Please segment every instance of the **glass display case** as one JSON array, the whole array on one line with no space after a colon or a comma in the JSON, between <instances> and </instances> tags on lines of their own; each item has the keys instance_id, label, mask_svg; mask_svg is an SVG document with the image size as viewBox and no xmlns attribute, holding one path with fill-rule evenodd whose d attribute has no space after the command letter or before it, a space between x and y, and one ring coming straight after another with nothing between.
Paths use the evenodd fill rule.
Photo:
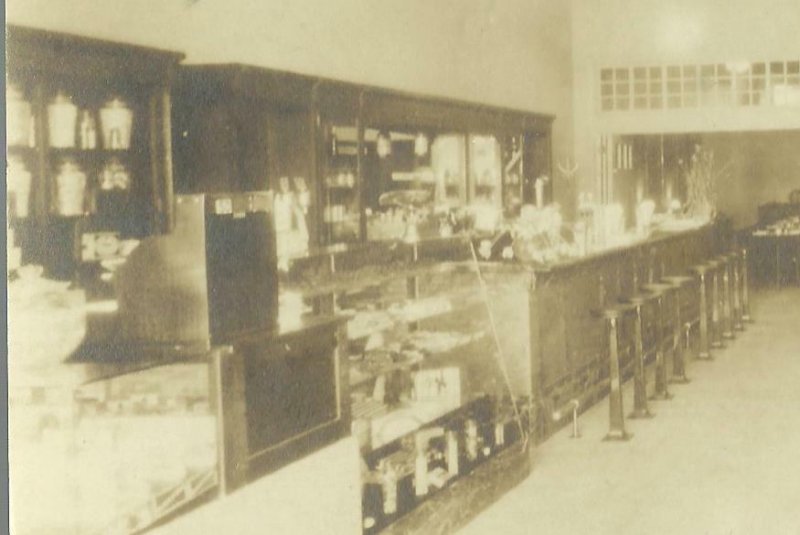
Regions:
<instances>
[{"instance_id":1,"label":"glass display case","mask_svg":"<svg viewBox=\"0 0 800 535\"><path fill-rule=\"evenodd\" d=\"M283 303L281 318L329 309L347 318L346 348L353 436L358 440L363 460L363 508L365 533L377 532L415 509L418 505L519 441L527 434L529 392L509 383L508 367L518 372L528 356L526 351L510 351L496 333L505 331L493 324L493 311L472 259L469 241L459 237L394 246L378 243L295 261L282 283Z\"/></svg>"},{"instance_id":2,"label":"glass display case","mask_svg":"<svg viewBox=\"0 0 800 535\"><path fill-rule=\"evenodd\" d=\"M212 352L186 355L179 359L130 363L92 363L75 361L69 357L83 337L86 314L93 309L82 291L68 288L68 282L47 280L26 266L23 276L9 284L10 333L9 340L9 453L14 472L10 490L14 499L14 527L21 533L67 532L82 533L136 533L218 495L217 454L217 417Z\"/></svg>"}]
</instances>

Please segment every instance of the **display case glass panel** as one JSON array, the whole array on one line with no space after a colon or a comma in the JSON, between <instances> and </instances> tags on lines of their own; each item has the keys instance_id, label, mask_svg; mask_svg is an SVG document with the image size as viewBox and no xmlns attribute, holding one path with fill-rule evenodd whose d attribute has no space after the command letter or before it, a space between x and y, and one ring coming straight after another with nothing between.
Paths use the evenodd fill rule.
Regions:
<instances>
[{"instance_id":1,"label":"display case glass panel","mask_svg":"<svg viewBox=\"0 0 800 535\"><path fill-rule=\"evenodd\" d=\"M358 168L359 158L358 127L354 123L349 125L338 124L325 126L323 133L323 144L325 156L321 180L322 198L323 203L322 216L324 242L328 244L357 242L360 238L360 209Z\"/></svg>"},{"instance_id":2,"label":"display case glass panel","mask_svg":"<svg viewBox=\"0 0 800 535\"><path fill-rule=\"evenodd\" d=\"M527 314L517 314L509 329L492 322L500 311L493 303L516 297L516 305L525 299L524 285L488 289L482 286L469 241L454 237L447 240L431 240L415 245L376 243L335 254L335 258L308 258L291 268L282 287L284 296L281 315L312 314L304 302L326 303L347 319L346 342L342 347L347 359L352 432L359 444L363 460L363 512L367 534L380 531L459 478L520 440L527 425L530 367L526 349ZM311 271L317 272L317 284L313 288L306 282ZM508 369L519 375L513 385L508 378ZM324 266L334 266L332 271L318 271Z\"/></svg>"},{"instance_id":3,"label":"display case glass panel","mask_svg":"<svg viewBox=\"0 0 800 535\"><path fill-rule=\"evenodd\" d=\"M219 481L217 467L217 419L209 381L209 366L203 362L161 366L143 371L98 380L72 387L44 385L40 382L16 381L11 392L12 407L9 414L14 430L10 445L11 463L23 471L14 478L12 491L17 497L34 495L36 499L18 499L15 508L15 525L20 532L129 533L139 532L217 496ZM43 515L42 510L58 513Z\"/></svg>"},{"instance_id":4,"label":"display case glass panel","mask_svg":"<svg viewBox=\"0 0 800 535\"><path fill-rule=\"evenodd\" d=\"M363 193L368 240L402 240L410 242L420 238L452 234L456 230L458 214L464 208L468 196L466 176L466 136L457 133L393 129L389 130L366 128L364 137Z\"/></svg>"}]
</instances>

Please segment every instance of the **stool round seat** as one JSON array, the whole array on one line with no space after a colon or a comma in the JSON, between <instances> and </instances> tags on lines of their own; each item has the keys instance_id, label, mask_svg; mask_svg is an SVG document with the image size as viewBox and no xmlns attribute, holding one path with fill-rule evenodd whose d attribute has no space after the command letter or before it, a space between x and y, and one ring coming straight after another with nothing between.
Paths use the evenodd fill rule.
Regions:
<instances>
[{"instance_id":1,"label":"stool round seat","mask_svg":"<svg viewBox=\"0 0 800 535\"><path fill-rule=\"evenodd\" d=\"M678 287L684 285L694 282L694 278L689 276L677 275L670 276L665 276L661 278L674 287Z\"/></svg>"},{"instance_id":2,"label":"stool round seat","mask_svg":"<svg viewBox=\"0 0 800 535\"><path fill-rule=\"evenodd\" d=\"M700 275L704 275L715 267L706 262L706 263L697 264L690 267L690 271L694 272Z\"/></svg>"},{"instance_id":3,"label":"stool round seat","mask_svg":"<svg viewBox=\"0 0 800 535\"><path fill-rule=\"evenodd\" d=\"M657 296L650 292L641 292L628 296L624 296L620 298L620 302L631 305L635 306L639 306L644 304L648 302Z\"/></svg>"},{"instance_id":4,"label":"stool round seat","mask_svg":"<svg viewBox=\"0 0 800 535\"><path fill-rule=\"evenodd\" d=\"M623 316L627 312L633 309L632 305L625 303L617 303L605 307L601 309L597 309L592 311L595 316L604 318L605 319L617 319Z\"/></svg>"},{"instance_id":5,"label":"stool round seat","mask_svg":"<svg viewBox=\"0 0 800 535\"><path fill-rule=\"evenodd\" d=\"M660 283L650 283L642 286L642 290L643 289L655 295L659 295L664 293L675 288L672 284Z\"/></svg>"}]
</instances>

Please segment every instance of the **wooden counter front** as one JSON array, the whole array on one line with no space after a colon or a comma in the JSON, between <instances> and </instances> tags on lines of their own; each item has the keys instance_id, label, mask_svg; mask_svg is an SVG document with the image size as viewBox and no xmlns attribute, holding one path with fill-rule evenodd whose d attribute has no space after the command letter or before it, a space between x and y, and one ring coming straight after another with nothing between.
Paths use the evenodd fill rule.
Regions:
<instances>
[{"instance_id":1,"label":"wooden counter front","mask_svg":"<svg viewBox=\"0 0 800 535\"><path fill-rule=\"evenodd\" d=\"M540 411L538 434L543 438L559 426L550 416L571 399L578 399L585 408L607 391L608 365L608 348L605 322L598 314L603 308L637 292L641 285L657 281L664 276L685 274L692 265L713 254L718 241L715 227L705 226L694 230L658 235L630 246L610 250L543 269L534 269L529 288L531 380L534 402ZM630 373L632 336L631 327L625 320L620 327L621 365L624 379ZM654 339L655 310L644 307L644 339ZM692 318L699 319L699 310L690 308L693 296L681 293L682 307Z\"/></svg>"}]
</instances>

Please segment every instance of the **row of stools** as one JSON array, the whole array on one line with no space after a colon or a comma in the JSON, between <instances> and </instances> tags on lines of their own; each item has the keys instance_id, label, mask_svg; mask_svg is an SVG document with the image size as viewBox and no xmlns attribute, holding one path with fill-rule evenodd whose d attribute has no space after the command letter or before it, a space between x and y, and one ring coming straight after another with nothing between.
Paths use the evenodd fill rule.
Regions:
<instances>
[{"instance_id":1,"label":"row of stools","mask_svg":"<svg viewBox=\"0 0 800 535\"><path fill-rule=\"evenodd\" d=\"M633 320L633 371L634 391L633 408L629 418L649 418L653 416L648 405L648 399L665 400L672 398L668 384L689 382L686 372L686 360L695 345L697 359L712 360L712 349L723 348L750 320L746 249L736 249L691 266L686 274L661 274L660 278L641 285L634 274L633 294L621 297L617 302L603 308L602 314L608 324L609 346L610 412L608 440L627 440L632 436L625 428L619 353L619 323L627 317ZM643 312L646 305L654 311L654 322L652 346L655 354L653 395L648 398L647 363L644 344ZM669 377L667 354L672 355L672 369ZM695 308L700 312L695 318L691 311ZM687 301L697 305L692 307L683 306Z\"/></svg>"}]
</instances>

